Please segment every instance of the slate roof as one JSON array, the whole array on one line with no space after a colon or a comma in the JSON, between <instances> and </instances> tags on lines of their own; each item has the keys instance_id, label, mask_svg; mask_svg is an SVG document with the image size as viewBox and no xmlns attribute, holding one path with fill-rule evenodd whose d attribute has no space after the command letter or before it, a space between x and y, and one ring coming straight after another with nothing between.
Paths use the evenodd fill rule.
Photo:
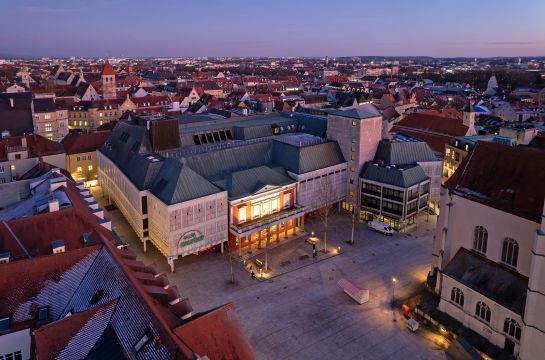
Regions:
<instances>
[{"instance_id":1,"label":"slate roof","mask_svg":"<svg viewBox=\"0 0 545 360\"><path fill-rule=\"evenodd\" d=\"M337 116L350 118L355 119L359 119L374 118L382 115L378 115L365 110L356 108L351 108L353 109L341 110L326 110L329 114Z\"/></svg>"},{"instance_id":2,"label":"slate roof","mask_svg":"<svg viewBox=\"0 0 545 360\"><path fill-rule=\"evenodd\" d=\"M166 159L163 163L154 180L150 188L150 192L167 204L175 204L221 192L219 189L189 167L174 159Z\"/></svg>"},{"instance_id":3,"label":"slate roof","mask_svg":"<svg viewBox=\"0 0 545 360\"><path fill-rule=\"evenodd\" d=\"M363 166L360 177L366 180L370 180L403 188L407 188L425 181L429 179L429 178L421 167L417 165L412 166L392 167L381 166L368 162Z\"/></svg>"},{"instance_id":4,"label":"slate roof","mask_svg":"<svg viewBox=\"0 0 545 360\"><path fill-rule=\"evenodd\" d=\"M528 282L528 278L497 263L474 253L464 248L460 248L456 254L445 267L444 274L480 293L486 297L520 315L524 317L524 312Z\"/></svg>"},{"instance_id":5,"label":"slate roof","mask_svg":"<svg viewBox=\"0 0 545 360\"><path fill-rule=\"evenodd\" d=\"M526 146L515 147L489 142L478 141L451 178L447 181L446 185L454 194L517 216L536 222L541 224L545 193L545 153L543 149Z\"/></svg>"},{"instance_id":6,"label":"slate roof","mask_svg":"<svg viewBox=\"0 0 545 360\"><path fill-rule=\"evenodd\" d=\"M0 93L0 132L4 130L8 130L12 136L19 136L25 134L30 134L34 132L33 120L31 106L32 97L30 92L26 92L22 93ZM13 99L14 106L12 109L10 99Z\"/></svg>"},{"instance_id":7,"label":"slate roof","mask_svg":"<svg viewBox=\"0 0 545 360\"><path fill-rule=\"evenodd\" d=\"M445 150L445 145L449 142L452 137L449 135L445 135L427 132L428 131L422 131L418 129L412 129L395 126L391 129L390 133L404 134L424 142L428 144L434 151L438 153L443 154Z\"/></svg>"},{"instance_id":8,"label":"slate roof","mask_svg":"<svg viewBox=\"0 0 545 360\"><path fill-rule=\"evenodd\" d=\"M54 112L58 110L65 109L66 109L65 103L63 101L59 101L55 100L52 98L35 98L33 100L34 112L37 113L45 113Z\"/></svg>"},{"instance_id":9,"label":"slate roof","mask_svg":"<svg viewBox=\"0 0 545 360\"><path fill-rule=\"evenodd\" d=\"M296 174L301 174L340 164L345 162L343 155L337 142L327 142L304 146L297 146L279 141L274 141L273 146L273 152L272 161L286 168L287 170Z\"/></svg>"},{"instance_id":10,"label":"slate roof","mask_svg":"<svg viewBox=\"0 0 545 360\"><path fill-rule=\"evenodd\" d=\"M402 165L415 164L418 162L439 161L427 143L420 141L398 141L394 139L393 141L385 140L381 140L378 145L377 150L375 154L374 161L381 161L386 165Z\"/></svg>"},{"instance_id":11,"label":"slate roof","mask_svg":"<svg viewBox=\"0 0 545 360\"><path fill-rule=\"evenodd\" d=\"M215 182L219 186L228 191L229 199L236 199L253 194L267 185L272 186L283 186L294 183L295 181L287 176L286 172L282 169L276 169L266 166L259 166L252 168L234 172L225 179Z\"/></svg>"}]
</instances>

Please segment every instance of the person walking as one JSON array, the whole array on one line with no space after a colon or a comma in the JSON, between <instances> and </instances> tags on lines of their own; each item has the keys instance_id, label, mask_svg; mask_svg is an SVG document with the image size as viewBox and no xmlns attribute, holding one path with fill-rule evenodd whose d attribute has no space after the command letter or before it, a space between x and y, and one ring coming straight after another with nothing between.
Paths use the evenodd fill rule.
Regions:
<instances>
[{"instance_id":1,"label":"person walking","mask_svg":"<svg viewBox=\"0 0 545 360\"><path fill-rule=\"evenodd\" d=\"M250 267L250 271L251 279L254 280L255 278L255 274L253 270L253 267Z\"/></svg>"}]
</instances>

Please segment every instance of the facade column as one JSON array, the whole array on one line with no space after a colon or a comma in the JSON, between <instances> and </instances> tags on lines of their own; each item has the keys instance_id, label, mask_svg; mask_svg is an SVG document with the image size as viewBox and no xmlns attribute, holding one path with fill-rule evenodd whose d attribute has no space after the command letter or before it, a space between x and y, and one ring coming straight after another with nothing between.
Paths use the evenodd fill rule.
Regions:
<instances>
[{"instance_id":1,"label":"facade column","mask_svg":"<svg viewBox=\"0 0 545 360\"><path fill-rule=\"evenodd\" d=\"M222 255L224 251L224 241L222 241L220 246L221 252Z\"/></svg>"},{"instance_id":2,"label":"facade column","mask_svg":"<svg viewBox=\"0 0 545 360\"><path fill-rule=\"evenodd\" d=\"M287 239L288 235L288 220L286 220L285 223L285 240Z\"/></svg>"},{"instance_id":3,"label":"facade column","mask_svg":"<svg viewBox=\"0 0 545 360\"><path fill-rule=\"evenodd\" d=\"M144 239L143 242L143 250L145 254L147 251L147 240Z\"/></svg>"},{"instance_id":4,"label":"facade column","mask_svg":"<svg viewBox=\"0 0 545 360\"><path fill-rule=\"evenodd\" d=\"M304 228L304 215L302 215L300 219L301 219L301 229L302 231L306 230Z\"/></svg>"},{"instance_id":5,"label":"facade column","mask_svg":"<svg viewBox=\"0 0 545 360\"><path fill-rule=\"evenodd\" d=\"M268 249L270 242L270 229L271 228L267 227L266 232L267 238L265 246L265 272L267 272L268 268Z\"/></svg>"},{"instance_id":6,"label":"facade column","mask_svg":"<svg viewBox=\"0 0 545 360\"><path fill-rule=\"evenodd\" d=\"M237 234L236 238L236 242L238 242L239 248L239 257L242 257L242 243L241 236L238 236Z\"/></svg>"},{"instance_id":7,"label":"facade column","mask_svg":"<svg viewBox=\"0 0 545 360\"><path fill-rule=\"evenodd\" d=\"M259 230L258 233L258 244L257 248L260 249L262 248L261 243L261 230Z\"/></svg>"},{"instance_id":8,"label":"facade column","mask_svg":"<svg viewBox=\"0 0 545 360\"><path fill-rule=\"evenodd\" d=\"M297 233L297 228L299 224L299 218L294 218L296 219L293 219L294 224L293 227L293 235L295 236Z\"/></svg>"},{"instance_id":9,"label":"facade column","mask_svg":"<svg viewBox=\"0 0 545 360\"><path fill-rule=\"evenodd\" d=\"M168 265L170 265L170 269L171 273L174 273L174 262L172 262Z\"/></svg>"}]
</instances>

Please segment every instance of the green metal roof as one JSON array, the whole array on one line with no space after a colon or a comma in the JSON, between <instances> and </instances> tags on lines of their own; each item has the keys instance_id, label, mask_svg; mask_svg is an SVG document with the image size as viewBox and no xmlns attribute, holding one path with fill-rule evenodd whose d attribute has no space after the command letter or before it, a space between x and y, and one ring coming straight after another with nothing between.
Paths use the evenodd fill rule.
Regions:
<instances>
[{"instance_id":1,"label":"green metal roof","mask_svg":"<svg viewBox=\"0 0 545 360\"><path fill-rule=\"evenodd\" d=\"M438 161L438 160L433 151L427 143L419 141L395 141L381 140L378 146L375 154L374 161L381 161L386 165L401 165L416 164L417 162Z\"/></svg>"},{"instance_id":2,"label":"green metal roof","mask_svg":"<svg viewBox=\"0 0 545 360\"><path fill-rule=\"evenodd\" d=\"M391 167L379 166L369 162L364 165L361 174L361 179L368 180L403 188L407 188L425 181L429 179L429 178L421 167L417 165L409 167L399 168L401 167Z\"/></svg>"},{"instance_id":3,"label":"green metal roof","mask_svg":"<svg viewBox=\"0 0 545 360\"><path fill-rule=\"evenodd\" d=\"M221 192L222 191L187 166L176 160L172 159L166 159L163 164L150 188L150 192L167 204L174 204L183 202L209 195Z\"/></svg>"}]
</instances>

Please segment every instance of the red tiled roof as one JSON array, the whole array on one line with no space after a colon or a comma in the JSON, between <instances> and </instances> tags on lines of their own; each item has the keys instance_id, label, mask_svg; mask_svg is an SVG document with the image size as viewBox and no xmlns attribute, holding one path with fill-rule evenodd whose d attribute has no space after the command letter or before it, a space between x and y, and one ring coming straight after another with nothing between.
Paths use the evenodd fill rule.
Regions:
<instances>
[{"instance_id":1,"label":"red tiled roof","mask_svg":"<svg viewBox=\"0 0 545 360\"><path fill-rule=\"evenodd\" d=\"M513 147L490 142L478 141L451 178L447 181L446 186L457 195L538 223L541 221L545 195L545 153L542 149L525 146Z\"/></svg>"},{"instance_id":2,"label":"red tiled roof","mask_svg":"<svg viewBox=\"0 0 545 360\"><path fill-rule=\"evenodd\" d=\"M452 137L444 135L431 133L425 131L421 131L417 129L410 129L394 126L390 132L393 133L402 133L410 136L418 140L425 142L435 151L440 153L444 153L445 146Z\"/></svg>"},{"instance_id":3,"label":"red tiled roof","mask_svg":"<svg viewBox=\"0 0 545 360\"><path fill-rule=\"evenodd\" d=\"M43 326L34 332L36 353L38 360L54 359L58 356L82 329L86 325L93 319L103 317L104 319L102 326L103 328L108 322L118 300L113 300L103 304L95 306L85 311L74 314L68 317L50 324ZM92 340L97 340L103 333L94 333L95 339ZM94 346L91 342L88 346Z\"/></svg>"},{"instance_id":4,"label":"red tiled roof","mask_svg":"<svg viewBox=\"0 0 545 360\"><path fill-rule=\"evenodd\" d=\"M196 354L208 356L212 360L230 359L247 360L255 359L255 356L247 339L243 333L232 304L227 304L200 315L173 330L175 334L185 342Z\"/></svg>"},{"instance_id":5,"label":"red tiled roof","mask_svg":"<svg viewBox=\"0 0 545 360\"><path fill-rule=\"evenodd\" d=\"M25 136L27 144L28 154L29 157L34 157L51 155L64 153L64 148L59 144L36 134ZM23 136L11 136L0 139L0 159L7 159L7 147L22 147L22 140Z\"/></svg>"},{"instance_id":6,"label":"red tiled roof","mask_svg":"<svg viewBox=\"0 0 545 360\"><path fill-rule=\"evenodd\" d=\"M102 71L101 76L108 75L115 75L115 72L112 66L109 62L110 61L106 60L103 66L103 67Z\"/></svg>"},{"instance_id":7,"label":"red tiled roof","mask_svg":"<svg viewBox=\"0 0 545 360\"><path fill-rule=\"evenodd\" d=\"M447 116L440 115L435 114L438 112L422 112L420 113L413 113L407 116L397 123L397 126L407 129L412 129L445 135L454 136L466 136L469 128L463 124L462 119L453 117L450 111Z\"/></svg>"},{"instance_id":8,"label":"red tiled roof","mask_svg":"<svg viewBox=\"0 0 545 360\"><path fill-rule=\"evenodd\" d=\"M72 154L76 154L90 152L95 151L102 146L111 134L111 131L98 131L91 133L71 133L66 136L61 142L65 149L68 155Z\"/></svg>"}]
</instances>

